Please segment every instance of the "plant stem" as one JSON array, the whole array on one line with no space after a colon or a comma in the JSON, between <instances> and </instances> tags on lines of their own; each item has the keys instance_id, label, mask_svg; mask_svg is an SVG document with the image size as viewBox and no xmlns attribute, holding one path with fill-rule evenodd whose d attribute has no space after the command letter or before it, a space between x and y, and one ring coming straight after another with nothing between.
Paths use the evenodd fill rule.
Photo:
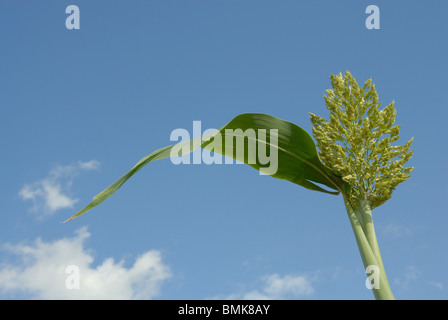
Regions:
<instances>
[{"instance_id":1,"label":"plant stem","mask_svg":"<svg viewBox=\"0 0 448 320\"><path fill-rule=\"evenodd\" d=\"M360 213L363 217L363 228L365 232L367 240L368 241L373 252L379 264L380 271L381 275L385 278L385 281L389 287L388 281L381 256L379 247L374 227L371 209L368 200L362 200L359 207L357 208Z\"/></svg>"},{"instance_id":2,"label":"plant stem","mask_svg":"<svg viewBox=\"0 0 448 320\"><path fill-rule=\"evenodd\" d=\"M374 282L371 286L374 295L377 300L394 300L394 297L391 291L382 261L375 233L370 207L367 201L362 201L360 206L354 210L344 194L344 200L349 219L352 226L361 256L366 272L372 268L374 273ZM367 279L366 284L368 283L369 279Z\"/></svg>"}]
</instances>

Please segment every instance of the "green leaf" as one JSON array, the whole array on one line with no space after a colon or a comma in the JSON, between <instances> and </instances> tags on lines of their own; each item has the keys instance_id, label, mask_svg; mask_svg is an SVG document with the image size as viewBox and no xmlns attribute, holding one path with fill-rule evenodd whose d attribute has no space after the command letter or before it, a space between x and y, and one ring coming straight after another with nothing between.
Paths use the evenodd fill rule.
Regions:
<instances>
[{"instance_id":1,"label":"green leaf","mask_svg":"<svg viewBox=\"0 0 448 320\"><path fill-rule=\"evenodd\" d=\"M94 197L92 202L66 221L76 218L100 204L114 193L132 176L143 167L152 161L167 158L173 155L185 155L200 147L208 151L212 157L220 154L247 164L264 174L267 174L275 178L287 180L308 189L337 195L346 188L346 183L342 179L322 163L318 155L315 143L307 132L295 124L286 121L269 115L250 113L239 115L224 126L210 134L159 149L143 158L128 172L98 195ZM328 187L329 191L318 185L318 184Z\"/></svg>"}]
</instances>

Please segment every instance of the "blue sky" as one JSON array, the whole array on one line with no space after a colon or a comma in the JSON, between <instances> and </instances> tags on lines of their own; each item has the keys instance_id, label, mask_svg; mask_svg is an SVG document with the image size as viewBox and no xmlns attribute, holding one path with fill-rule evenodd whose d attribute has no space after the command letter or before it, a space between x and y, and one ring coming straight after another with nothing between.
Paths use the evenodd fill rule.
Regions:
<instances>
[{"instance_id":1,"label":"blue sky","mask_svg":"<svg viewBox=\"0 0 448 320\"><path fill-rule=\"evenodd\" d=\"M95 299L238 299L259 298L282 299L373 299L372 293L365 287L365 272L341 197L309 191L294 184L261 175L246 165L174 165L168 160L157 161L144 168L111 198L87 214L66 224L61 223L150 152L170 144L170 133L177 128L192 130L193 120L201 121L203 129L220 127L242 112L262 112L293 122L311 132L308 112L327 117L323 95L330 86L330 75L349 70L360 84L372 77L383 106L394 100L403 143L413 137L412 177L396 189L393 198L373 212L379 243L391 287L397 299L444 299L448 298L446 183L447 55L448 51L446 14L448 6L445 1L136 1L0 1L0 137L2 169L0 173L0 299ZM372 3L380 8L380 30L367 30L365 8ZM67 30L65 8L73 3L80 8L80 29ZM67 289L68 266L78 266L80 289Z\"/></svg>"}]
</instances>

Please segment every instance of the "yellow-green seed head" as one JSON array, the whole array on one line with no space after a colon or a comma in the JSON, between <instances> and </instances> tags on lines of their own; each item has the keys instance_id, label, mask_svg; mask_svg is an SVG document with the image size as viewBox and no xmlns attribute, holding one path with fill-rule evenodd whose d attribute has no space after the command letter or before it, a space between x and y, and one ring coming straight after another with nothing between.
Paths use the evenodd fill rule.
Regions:
<instances>
[{"instance_id":1,"label":"yellow-green seed head","mask_svg":"<svg viewBox=\"0 0 448 320\"><path fill-rule=\"evenodd\" d=\"M399 125L394 125L396 114L393 101L381 110L377 92L371 79L367 80L363 87L359 87L352 75L347 71L345 75L331 75L332 89L326 91L325 101L330 114L329 120L310 113L313 134L317 142L320 157L325 164L339 174L351 187L351 191L348 197L352 205L357 206L361 200L368 200L372 208L378 207L392 197L393 191L398 184L408 179L414 167L404 167L405 163L411 158L412 154L411 146L413 138L402 146L394 146L390 144L398 140L400 129Z\"/></svg>"}]
</instances>

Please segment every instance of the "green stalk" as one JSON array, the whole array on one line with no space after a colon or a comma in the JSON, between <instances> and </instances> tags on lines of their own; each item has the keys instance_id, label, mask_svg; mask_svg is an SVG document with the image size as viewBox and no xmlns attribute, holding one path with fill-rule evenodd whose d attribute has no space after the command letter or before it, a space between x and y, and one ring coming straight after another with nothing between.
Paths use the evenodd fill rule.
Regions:
<instances>
[{"instance_id":1,"label":"green stalk","mask_svg":"<svg viewBox=\"0 0 448 320\"><path fill-rule=\"evenodd\" d=\"M375 231L374 226L370 205L367 200L362 200L357 210L363 218L363 228L366 235L367 240L377 260L380 269L380 273L389 287L389 285L383 262L381 256L379 247Z\"/></svg>"},{"instance_id":2,"label":"green stalk","mask_svg":"<svg viewBox=\"0 0 448 320\"><path fill-rule=\"evenodd\" d=\"M351 225L355 235L356 240L364 266L365 270L370 266L376 266L379 271L379 283L374 284L372 290L374 295L377 300L393 300L395 299L390 288L382 261L374 229L371 215L370 206L364 202L358 207L356 211L353 209L345 195L344 196L344 201ZM360 217L362 220L362 224L360 219Z\"/></svg>"}]
</instances>

